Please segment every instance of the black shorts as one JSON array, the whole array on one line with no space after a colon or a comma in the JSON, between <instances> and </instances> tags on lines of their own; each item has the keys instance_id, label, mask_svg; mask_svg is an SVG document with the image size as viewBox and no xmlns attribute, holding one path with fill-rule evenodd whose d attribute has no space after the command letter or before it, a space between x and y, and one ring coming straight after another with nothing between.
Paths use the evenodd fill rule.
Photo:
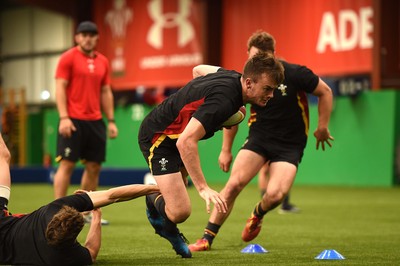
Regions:
<instances>
[{"instance_id":1,"label":"black shorts","mask_svg":"<svg viewBox=\"0 0 400 266\"><path fill-rule=\"evenodd\" d=\"M244 149L252 151L262 156L271 163L273 162L277 162L281 161L291 163L297 167L301 161L304 151L304 147L299 147L294 145L292 146L285 144L281 144L271 141L267 141L261 137L249 136L246 140L241 149Z\"/></svg>"},{"instance_id":2,"label":"black shorts","mask_svg":"<svg viewBox=\"0 0 400 266\"><path fill-rule=\"evenodd\" d=\"M77 160L96 162L100 163L105 161L106 151L106 128L103 120L89 121L75 119L71 119L76 129L70 138L66 138L58 134L57 143L57 154L56 161L58 162L64 159L74 162L79 161Z\"/></svg>"},{"instance_id":3,"label":"black shorts","mask_svg":"<svg viewBox=\"0 0 400 266\"><path fill-rule=\"evenodd\" d=\"M184 166L178 150L176 146L176 139L171 139L165 135L161 135L153 145L151 142L139 142L139 146L152 174L155 175L161 175L179 172Z\"/></svg>"}]
</instances>

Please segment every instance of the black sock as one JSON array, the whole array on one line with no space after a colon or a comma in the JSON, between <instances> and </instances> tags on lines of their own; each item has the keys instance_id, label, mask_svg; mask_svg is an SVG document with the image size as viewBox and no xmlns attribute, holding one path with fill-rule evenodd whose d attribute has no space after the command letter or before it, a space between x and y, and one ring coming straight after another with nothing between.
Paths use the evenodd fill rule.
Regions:
<instances>
[{"instance_id":1,"label":"black sock","mask_svg":"<svg viewBox=\"0 0 400 266\"><path fill-rule=\"evenodd\" d=\"M203 238L207 240L208 240L209 244L211 245L213 241L213 240L216 236L221 226L213 223L209 222L208 223L204 231Z\"/></svg>"},{"instance_id":2,"label":"black sock","mask_svg":"<svg viewBox=\"0 0 400 266\"><path fill-rule=\"evenodd\" d=\"M289 194L283 199L282 204L282 206L280 206L284 209L285 209L289 208L290 204L289 203Z\"/></svg>"},{"instance_id":3,"label":"black sock","mask_svg":"<svg viewBox=\"0 0 400 266\"><path fill-rule=\"evenodd\" d=\"M149 195L148 196L148 197L152 202L156 210L160 213L162 217L168 220L169 220L166 214L165 209L165 202L163 197L161 193L157 192L158 193L153 193Z\"/></svg>"},{"instance_id":4,"label":"black sock","mask_svg":"<svg viewBox=\"0 0 400 266\"><path fill-rule=\"evenodd\" d=\"M262 218L268 211L263 210L261 206L261 200L255 207L254 211L253 212L254 215L260 218Z\"/></svg>"},{"instance_id":5,"label":"black sock","mask_svg":"<svg viewBox=\"0 0 400 266\"><path fill-rule=\"evenodd\" d=\"M161 216L165 219L166 229L174 233L177 227L176 224L169 219L166 213L165 208L165 201L161 193L155 193L148 195L148 196L153 203L153 204L155 208Z\"/></svg>"}]
</instances>

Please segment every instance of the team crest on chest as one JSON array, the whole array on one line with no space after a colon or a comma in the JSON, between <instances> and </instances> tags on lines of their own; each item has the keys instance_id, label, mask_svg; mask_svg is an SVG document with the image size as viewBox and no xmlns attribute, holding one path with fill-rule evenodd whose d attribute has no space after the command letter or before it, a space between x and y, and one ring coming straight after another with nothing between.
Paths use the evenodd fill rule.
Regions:
<instances>
[{"instance_id":1,"label":"team crest on chest","mask_svg":"<svg viewBox=\"0 0 400 266\"><path fill-rule=\"evenodd\" d=\"M283 84L280 84L277 89L281 92L282 96L287 96L287 92L286 91L287 86Z\"/></svg>"},{"instance_id":2,"label":"team crest on chest","mask_svg":"<svg viewBox=\"0 0 400 266\"><path fill-rule=\"evenodd\" d=\"M88 66L88 68L90 73L94 73L95 65L94 66L94 61L93 59L89 59L87 60Z\"/></svg>"}]
</instances>

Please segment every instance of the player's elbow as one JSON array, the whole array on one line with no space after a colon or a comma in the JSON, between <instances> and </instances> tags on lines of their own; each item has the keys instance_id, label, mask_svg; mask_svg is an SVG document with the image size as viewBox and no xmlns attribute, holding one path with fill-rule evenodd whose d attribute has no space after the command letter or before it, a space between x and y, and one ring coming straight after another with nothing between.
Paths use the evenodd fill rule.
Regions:
<instances>
[{"instance_id":1,"label":"player's elbow","mask_svg":"<svg viewBox=\"0 0 400 266\"><path fill-rule=\"evenodd\" d=\"M193 67L192 72L193 78L198 78L196 77L202 76L199 69L200 69L201 65L196 65L198 66Z\"/></svg>"}]
</instances>

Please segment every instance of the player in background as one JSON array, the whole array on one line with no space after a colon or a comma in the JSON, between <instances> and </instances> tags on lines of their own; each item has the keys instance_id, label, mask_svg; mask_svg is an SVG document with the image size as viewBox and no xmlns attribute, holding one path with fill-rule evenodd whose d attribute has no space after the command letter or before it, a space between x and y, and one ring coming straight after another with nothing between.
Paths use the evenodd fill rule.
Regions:
<instances>
[{"instance_id":1,"label":"player in background","mask_svg":"<svg viewBox=\"0 0 400 266\"><path fill-rule=\"evenodd\" d=\"M117 138L118 130L114 118L114 103L110 84L109 63L106 57L94 50L99 39L97 25L89 21L84 21L78 25L75 37L77 45L61 55L56 71L56 101L59 114L59 125L57 143L57 155L56 160L59 164L54 180L54 189L55 199L66 195L72 173L79 158L85 166L81 181L81 189L88 191L95 191L98 186L101 164L105 161L107 132L110 138ZM84 216L86 224L91 222L91 213ZM102 117L103 110L108 122L107 129ZM102 225L110 223L103 219Z\"/></svg>"},{"instance_id":2,"label":"player in background","mask_svg":"<svg viewBox=\"0 0 400 266\"><path fill-rule=\"evenodd\" d=\"M318 97L318 110L319 116L317 128L313 133L317 141L316 148L320 146L325 150L325 143L331 146L332 137L329 132L328 127L332 106L332 91L326 83L306 67L282 61L285 71L285 79L274 92L274 96L265 107L252 105L249 121L250 128L248 137L235 159L230 177L226 185L220 193L227 201L228 207L228 212L222 213L213 210L208 223L204 231L203 237L193 244L189 245L190 251L204 251L209 250L220 228L229 215L233 207L235 199L244 188L267 162L269 166L269 178L266 190L261 200L256 206L247 222L242 234L242 239L249 242L256 237L260 231L264 215L269 211L277 207L289 192L296 175L298 164L300 163L307 140L309 127L308 103L306 93L311 93ZM251 36L248 42L249 58L261 51L268 51L275 54L275 40L271 35L265 32L258 31ZM237 131L237 126L228 130L224 129L223 143L219 159L220 168L225 172L229 171L232 160L232 143ZM194 70L195 75L204 75L213 70L208 66L201 66Z\"/></svg>"}]
</instances>

